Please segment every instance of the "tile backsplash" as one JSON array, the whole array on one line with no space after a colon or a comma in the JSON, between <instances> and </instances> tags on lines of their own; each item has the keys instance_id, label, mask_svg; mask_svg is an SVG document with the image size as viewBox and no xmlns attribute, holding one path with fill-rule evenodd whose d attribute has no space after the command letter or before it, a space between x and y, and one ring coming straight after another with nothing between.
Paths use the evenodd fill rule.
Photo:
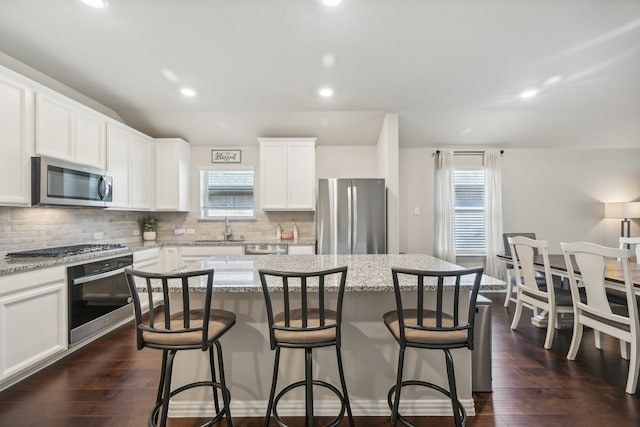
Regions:
<instances>
[{"instance_id":1,"label":"tile backsplash","mask_svg":"<svg viewBox=\"0 0 640 427\"><path fill-rule=\"evenodd\" d=\"M32 208L0 207L0 257L8 252L84 243L119 243L127 245L136 245L142 242L141 236L133 233L141 230L138 221L145 216L153 216L159 219L157 239L161 241L174 240L223 239L224 221L199 221L197 213L157 212L137 212L82 208ZM248 221L229 221L235 238L242 236L248 240L275 239L277 224L284 228L293 228L293 224L297 223L300 239L311 239L315 237L314 212L266 212L258 211L256 220ZM185 235L176 235L176 229L185 229ZM193 229L195 234L186 234L187 229Z\"/></svg>"}]
</instances>

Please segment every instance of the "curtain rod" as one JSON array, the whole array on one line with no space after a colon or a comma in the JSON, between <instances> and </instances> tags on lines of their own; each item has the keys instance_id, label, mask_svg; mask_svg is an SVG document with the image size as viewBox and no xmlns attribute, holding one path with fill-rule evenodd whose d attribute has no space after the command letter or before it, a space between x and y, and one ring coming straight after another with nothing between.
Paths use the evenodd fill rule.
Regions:
<instances>
[{"instance_id":1,"label":"curtain rod","mask_svg":"<svg viewBox=\"0 0 640 427\"><path fill-rule=\"evenodd\" d=\"M486 152L483 150L474 150L476 151L468 150L455 150L453 153L455 156L456 154L461 155L482 155ZM438 155L440 154L440 150L436 150L435 154ZM502 149L501 148L500 153L502 155L504 154L504 150Z\"/></svg>"}]
</instances>

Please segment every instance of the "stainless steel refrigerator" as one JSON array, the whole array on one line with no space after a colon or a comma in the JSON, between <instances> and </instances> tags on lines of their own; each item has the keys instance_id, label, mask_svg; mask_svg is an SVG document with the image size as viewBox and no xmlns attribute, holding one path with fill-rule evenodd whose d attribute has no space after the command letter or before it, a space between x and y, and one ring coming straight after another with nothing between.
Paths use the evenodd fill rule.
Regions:
<instances>
[{"instance_id":1,"label":"stainless steel refrigerator","mask_svg":"<svg viewBox=\"0 0 640 427\"><path fill-rule=\"evenodd\" d=\"M320 179L318 185L318 199L316 217L317 254L376 254L387 253L386 222L386 187L384 179L331 179Z\"/></svg>"}]
</instances>

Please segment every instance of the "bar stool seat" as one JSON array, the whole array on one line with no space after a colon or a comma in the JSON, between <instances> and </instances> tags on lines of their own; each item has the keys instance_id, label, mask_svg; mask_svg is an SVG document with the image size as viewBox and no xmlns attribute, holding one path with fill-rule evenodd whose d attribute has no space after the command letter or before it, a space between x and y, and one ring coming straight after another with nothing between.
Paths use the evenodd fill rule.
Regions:
<instances>
[{"instance_id":1,"label":"bar stool seat","mask_svg":"<svg viewBox=\"0 0 640 427\"><path fill-rule=\"evenodd\" d=\"M169 402L172 397L187 390L198 387L204 387L212 390L215 413L203 426L212 426L225 416L228 427L233 425L229 408L230 394L225 381L222 350L219 340L236 322L235 314L226 310L212 309L211 305L214 270L205 270L163 275L127 268L125 273L133 301L135 315L137 348L141 350L145 347L163 350L162 370L155 404L149 415L148 423L150 427L160 426L165 427L167 423ZM174 358L179 350L195 350L208 351L211 379L185 384L171 391L171 382ZM151 309L147 320L143 319L141 308L141 293L149 300L149 307L153 307L152 294L162 292L164 309L162 314L158 315ZM193 295L202 295L188 291L191 286L197 286L200 290L203 280L206 286L203 308L191 308L196 304L189 299ZM181 287L182 304L172 313L173 309L170 294L170 284ZM218 394L222 394L223 408L220 407ZM146 292L140 292L139 287L145 288ZM217 354L217 375L215 353Z\"/></svg>"},{"instance_id":2,"label":"bar stool seat","mask_svg":"<svg viewBox=\"0 0 640 427\"><path fill-rule=\"evenodd\" d=\"M268 427L272 414L277 425L287 427L277 411L278 404L282 397L294 389L301 387L305 387L305 426L310 427L314 426L314 387L321 387L330 391L339 399L341 407L339 414L326 426L337 426L342 420L346 411L350 427L354 425L344 374L341 353L341 321L342 303L346 281L347 266L333 269L313 272L291 272L267 270L259 270L267 311L271 349L276 350L273 375L267 411L263 426ZM305 379L285 386L276 394L281 348L304 349L305 355ZM313 378L313 348L335 346L340 380L340 389L329 382ZM339 284L336 302L331 303L325 296L327 283ZM276 294L285 310L274 315L272 298L276 299ZM272 293L270 289L279 290Z\"/></svg>"},{"instance_id":3,"label":"bar stool seat","mask_svg":"<svg viewBox=\"0 0 640 427\"><path fill-rule=\"evenodd\" d=\"M385 313L382 318L386 326L400 346L396 383L389 390L387 399L391 412L390 426L395 426L398 421L407 426L415 426L399 413L399 407L402 388L406 386L420 386L433 389L449 397L452 403L454 422L457 427L466 425L466 411L458 399L456 385L453 359L450 350L457 348L466 348L473 349L475 305L482 275L483 267L448 271L433 271L392 268L392 273L396 303L396 310ZM404 358L406 348L427 349L439 349L444 352L449 390L439 385L419 379L403 380ZM467 284L472 283L470 295L467 319L461 319L462 305L461 294L466 300L466 293L460 291L464 278ZM403 297L402 289L416 289L415 298ZM434 296L436 310L425 308L425 303L431 303L429 296ZM446 293L451 301L445 299L445 283L448 289ZM435 285L435 291L431 290L431 285Z\"/></svg>"}]
</instances>

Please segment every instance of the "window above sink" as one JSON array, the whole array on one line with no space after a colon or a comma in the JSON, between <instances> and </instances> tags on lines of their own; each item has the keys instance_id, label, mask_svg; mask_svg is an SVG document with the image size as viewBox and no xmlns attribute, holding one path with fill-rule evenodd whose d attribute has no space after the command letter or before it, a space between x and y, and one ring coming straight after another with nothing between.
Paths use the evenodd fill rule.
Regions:
<instances>
[{"instance_id":1,"label":"window above sink","mask_svg":"<svg viewBox=\"0 0 640 427\"><path fill-rule=\"evenodd\" d=\"M223 220L227 218L236 220L241 219L254 219L255 194L254 189L254 169L239 169L209 170L200 170L200 213L200 219L209 220Z\"/></svg>"}]
</instances>

